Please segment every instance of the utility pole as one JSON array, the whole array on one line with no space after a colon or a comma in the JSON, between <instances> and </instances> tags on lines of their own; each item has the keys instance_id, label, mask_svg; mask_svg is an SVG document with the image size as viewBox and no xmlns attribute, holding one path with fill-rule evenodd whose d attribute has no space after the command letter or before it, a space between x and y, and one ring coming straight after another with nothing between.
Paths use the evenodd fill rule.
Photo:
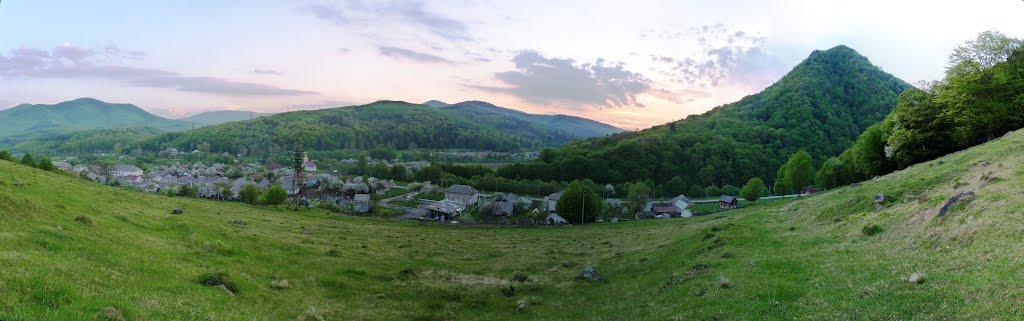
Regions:
<instances>
[{"instance_id":1,"label":"utility pole","mask_svg":"<svg viewBox=\"0 0 1024 321\"><path fill-rule=\"evenodd\" d=\"M293 189L296 193L293 198L292 203L298 206L300 202L300 198L302 193L302 186L304 185L303 178L303 164L304 154L300 148L298 141L296 141L294 146L293 159L294 163L293 167L294 171L293 184Z\"/></svg>"}]
</instances>

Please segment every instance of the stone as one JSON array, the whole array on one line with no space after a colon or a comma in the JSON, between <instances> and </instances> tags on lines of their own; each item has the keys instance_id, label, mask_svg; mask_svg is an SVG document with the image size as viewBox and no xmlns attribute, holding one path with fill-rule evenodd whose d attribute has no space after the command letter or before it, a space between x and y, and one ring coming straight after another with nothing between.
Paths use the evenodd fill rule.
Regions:
<instances>
[{"instance_id":1,"label":"stone","mask_svg":"<svg viewBox=\"0 0 1024 321\"><path fill-rule=\"evenodd\" d=\"M581 275L582 277L583 278L592 281L599 281L603 280L603 276L600 275L593 267L588 265L583 271Z\"/></svg>"},{"instance_id":2,"label":"stone","mask_svg":"<svg viewBox=\"0 0 1024 321\"><path fill-rule=\"evenodd\" d=\"M916 284L920 284L924 282L924 275L918 272L914 272L906 279L908 283Z\"/></svg>"},{"instance_id":3,"label":"stone","mask_svg":"<svg viewBox=\"0 0 1024 321\"><path fill-rule=\"evenodd\" d=\"M966 202L972 200L975 196L975 192L970 191L959 193L949 198L939 210L937 216L941 217L945 215L953 206L962 202Z\"/></svg>"},{"instance_id":4,"label":"stone","mask_svg":"<svg viewBox=\"0 0 1024 321\"><path fill-rule=\"evenodd\" d=\"M183 209L179 208L173 208L171 212L171 214L180 215L184 213Z\"/></svg>"},{"instance_id":5,"label":"stone","mask_svg":"<svg viewBox=\"0 0 1024 321\"><path fill-rule=\"evenodd\" d=\"M883 194L876 194L873 198L874 203L879 204L885 202L887 197Z\"/></svg>"}]
</instances>

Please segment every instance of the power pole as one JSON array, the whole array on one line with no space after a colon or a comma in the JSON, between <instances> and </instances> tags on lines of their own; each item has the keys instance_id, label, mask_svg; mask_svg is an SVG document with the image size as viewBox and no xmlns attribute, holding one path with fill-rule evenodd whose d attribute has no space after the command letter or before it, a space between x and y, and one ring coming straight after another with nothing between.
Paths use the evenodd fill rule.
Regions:
<instances>
[{"instance_id":1,"label":"power pole","mask_svg":"<svg viewBox=\"0 0 1024 321\"><path fill-rule=\"evenodd\" d=\"M294 205L298 206L300 202L300 198L302 194L302 188L304 184L303 175L303 164L304 154L301 149L299 144L296 140L294 147L293 158L294 163L293 167L294 171L293 184L293 189L296 193L292 201Z\"/></svg>"}]
</instances>

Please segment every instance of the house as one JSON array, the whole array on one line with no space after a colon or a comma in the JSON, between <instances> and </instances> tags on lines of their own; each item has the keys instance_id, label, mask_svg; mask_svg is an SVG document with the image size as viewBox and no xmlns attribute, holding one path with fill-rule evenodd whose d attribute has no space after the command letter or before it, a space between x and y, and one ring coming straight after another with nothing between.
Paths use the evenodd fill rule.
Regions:
<instances>
[{"instance_id":1,"label":"house","mask_svg":"<svg viewBox=\"0 0 1024 321\"><path fill-rule=\"evenodd\" d=\"M722 195L719 200L719 205L720 209L733 209L738 207L738 201L736 197L732 196Z\"/></svg>"},{"instance_id":2,"label":"house","mask_svg":"<svg viewBox=\"0 0 1024 321\"><path fill-rule=\"evenodd\" d=\"M552 213L556 211L557 204L564 191L560 191L549 195L544 198L544 209L548 212Z\"/></svg>"},{"instance_id":3,"label":"house","mask_svg":"<svg viewBox=\"0 0 1024 321\"><path fill-rule=\"evenodd\" d=\"M457 202L465 205L476 204L479 194L473 187L466 185L453 185L444 191L446 201Z\"/></svg>"},{"instance_id":4,"label":"house","mask_svg":"<svg viewBox=\"0 0 1024 321\"><path fill-rule=\"evenodd\" d=\"M647 202L638 218L643 217L651 218L686 217L692 217L692 212L686 208L692 203L688 198L681 194L673 198L663 202L651 201Z\"/></svg>"},{"instance_id":5,"label":"house","mask_svg":"<svg viewBox=\"0 0 1024 321\"><path fill-rule=\"evenodd\" d=\"M568 223L568 221L556 213L549 213L545 219L544 220L545 224L550 225L563 225Z\"/></svg>"},{"instance_id":6,"label":"house","mask_svg":"<svg viewBox=\"0 0 1024 321\"><path fill-rule=\"evenodd\" d=\"M71 164L65 161L59 161L61 162L57 162L53 163L54 167L61 170L62 171L68 173L73 173L73 168Z\"/></svg>"},{"instance_id":7,"label":"house","mask_svg":"<svg viewBox=\"0 0 1024 321\"><path fill-rule=\"evenodd\" d=\"M442 222L450 220L462 213L466 209L465 204L458 202L454 202L446 199L441 201L433 202L423 205L423 208L429 211L431 218L438 220Z\"/></svg>"},{"instance_id":8,"label":"house","mask_svg":"<svg viewBox=\"0 0 1024 321\"><path fill-rule=\"evenodd\" d=\"M120 164L112 167L108 170L109 174L114 177L143 176L143 170L135 166L131 165L124 164Z\"/></svg>"},{"instance_id":9,"label":"house","mask_svg":"<svg viewBox=\"0 0 1024 321\"><path fill-rule=\"evenodd\" d=\"M308 159L307 155L303 154L303 161L302 166L304 171L307 172L315 172L317 171L317 167L315 163L311 160Z\"/></svg>"},{"instance_id":10,"label":"house","mask_svg":"<svg viewBox=\"0 0 1024 321\"><path fill-rule=\"evenodd\" d=\"M370 210L370 194L355 194L354 198L353 196L354 211L358 213L368 213Z\"/></svg>"}]
</instances>

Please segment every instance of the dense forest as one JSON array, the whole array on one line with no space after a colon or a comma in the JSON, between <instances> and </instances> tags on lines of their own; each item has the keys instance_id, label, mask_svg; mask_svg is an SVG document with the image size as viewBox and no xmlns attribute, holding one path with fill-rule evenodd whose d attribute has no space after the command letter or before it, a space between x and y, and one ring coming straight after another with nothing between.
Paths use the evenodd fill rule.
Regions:
<instances>
[{"instance_id":1,"label":"dense forest","mask_svg":"<svg viewBox=\"0 0 1024 321\"><path fill-rule=\"evenodd\" d=\"M17 151L63 155L70 155L113 152L119 155L132 149L138 148L143 140L154 137L165 131L150 127L130 127L126 128L100 129L76 131L65 133L41 134L37 137L32 138L14 145L12 149Z\"/></svg>"},{"instance_id":2,"label":"dense forest","mask_svg":"<svg viewBox=\"0 0 1024 321\"><path fill-rule=\"evenodd\" d=\"M839 186L881 175L994 139L1010 131L1024 127L1024 42L992 31L980 34L977 38L955 49L950 59L944 79L902 93L894 110L882 122L871 127L857 139L856 143L837 157L830 158L821 165L816 176L818 186L829 188Z\"/></svg>"},{"instance_id":3,"label":"dense forest","mask_svg":"<svg viewBox=\"0 0 1024 321\"><path fill-rule=\"evenodd\" d=\"M181 121L166 119L152 114L134 105L128 104L113 104L90 98L81 98L52 105L36 104L23 104L10 109L0 111L0 146L13 146L23 141L44 139L76 131L100 129L139 127L149 127L167 131L183 130L189 127L189 123Z\"/></svg>"},{"instance_id":4,"label":"dense forest","mask_svg":"<svg viewBox=\"0 0 1024 321\"><path fill-rule=\"evenodd\" d=\"M439 107L393 101L380 101L368 105L286 113L262 117L247 121L227 123L179 133L168 133L146 141L146 150L157 150L173 147L184 150L202 148L210 151L248 154L260 157L272 156L291 149L296 142L311 151L354 150L368 150L381 147L399 150L423 148L430 149L466 149L500 151L534 150L544 147L562 145L580 136L554 127L541 125L529 119L459 104ZM504 109L491 105L499 110Z\"/></svg>"},{"instance_id":5,"label":"dense forest","mask_svg":"<svg viewBox=\"0 0 1024 321\"><path fill-rule=\"evenodd\" d=\"M780 80L760 93L746 97L737 102L715 108L709 112L642 131L573 142L563 148L543 150L536 161L508 166L498 171L499 176L520 179L545 179L567 181L578 179L591 179L600 183L619 183L649 179L655 184L671 190L666 193L695 192L718 186L740 186L754 176L770 181L790 154L802 149L808 152L814 162L820 162L843 151L868 127L883 119L896 104L898 95L911 85L879 69L854 50L845 46L838 46L825 51L815 51Z\"/></svg>"}]
</instances>

